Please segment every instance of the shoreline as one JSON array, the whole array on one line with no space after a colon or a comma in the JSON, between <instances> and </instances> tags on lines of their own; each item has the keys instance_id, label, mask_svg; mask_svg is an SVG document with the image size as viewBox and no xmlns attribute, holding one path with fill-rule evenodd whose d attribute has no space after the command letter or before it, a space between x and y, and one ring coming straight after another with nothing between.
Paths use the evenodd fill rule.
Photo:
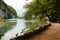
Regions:
<instances>
[{"instance_id":1,"label":"shoreline","mask_svg":"<svg viewBox=\"0 0 60 40\"><path fill-rule=\"evenodd\" d=\"M45 25L41 27L40 27L32 32L27 33L23 35L15 37L16 38L12 38L9 40L26 40L31 37L33 37L33 36L42 32L48 29L49 26L51 26L51 23L50 23L46 25Z\"/></svg>"}]
</instances>

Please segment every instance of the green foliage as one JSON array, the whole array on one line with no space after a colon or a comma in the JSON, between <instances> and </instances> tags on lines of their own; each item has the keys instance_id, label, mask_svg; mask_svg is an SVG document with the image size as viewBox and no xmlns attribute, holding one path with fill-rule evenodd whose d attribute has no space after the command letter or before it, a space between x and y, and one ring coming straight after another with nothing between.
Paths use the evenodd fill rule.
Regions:
<instances>
[{"instance_id":1,"label":"green foliage","mask_svg":"<svg viewBox=\"0 0 60 40\"><path fill-rule=\"evenodd\" d=\"M37 18L38 18L42 19L46 17L48 17L50 21L56 21L56 23L59 19L60 21L60 1L58 0L33 0L33 1L25 5L24 8L28 9L27 10L25 13L25 17L24 15L25 19L31 18L29 19L32 19L33 14L37 20ZM30 14L30 18L29 16ZM26 17L26 15L27 15L27 16Z\"/></svg>"},{"instance_id":2,"label":"green foliage","mask_svg":"<svg viewBox=\"0 0 60 40\"><path fill-rule=\"evenodd\" d=\"M17 13L16 13L15 9L14 9L10 6L6 4L3 0L0 0L0 8L3 12L5 14L4 19L11 18L16 18L17 17Z\"/></svg>"},{"instance_id":3,"label":"green foliage","mask_svg":"<svg viewBox=\"0 0 60 40\"><path fill-rule=\"evenodd\" d=\"M0 19L0 22L8 22L4 19Z\"/></svg>"},{"instance_id":4,"label":"green foliage","mask_svg":"<svg viewBox=\"0 0 60 40\"><path fill-rule=\"evenodd\" d=\"M10 6L8 6L9 10L9 11L13 13L13 15L16 15L17 16L15 9L14 9Z\"/></svg>"},{"instance_id":5,"label":"green foliage","mask_svg":"<svg viewBox=\"0 0 60 40\"><path fill-rule=\"evenodd\" d=\"M30 19L32 18L33 15L36 16L40 13L36 11L39 11L40 2L36 0L33 0L34 1L24 6L24 8L27 8L28 9L27 12L25 14L27 14L25 15L25 18L29 18L30 15ZM28 15L27 17L26 15ZM37 2L36 1L37 1ZM38 3L37 3L38 2ZM39 4L39 5L38 4Z\"/></svg>"},{"instance_id":6,"label":"green foliage","mask_svg":"<svg viewBox=\"0 0 60 40\"><path fill-rule=\"evenodd\" d=\"M14 18L14 16L17 17L17 13L16 13L15 9L14 9L10 6L7 5L7 7L9 11L8 15L7 13L8 18Z\"/></svg>"},{"instance_id":7,"label":"green foliage","mask_svg":"<svg viewBox=\"0 0 60 40\"><path fill-rule=\"evenodd\" d=\"M34 29L38 27L38 23L26 22L25 23L27 28Z\"/></svg>"}]
</instances>

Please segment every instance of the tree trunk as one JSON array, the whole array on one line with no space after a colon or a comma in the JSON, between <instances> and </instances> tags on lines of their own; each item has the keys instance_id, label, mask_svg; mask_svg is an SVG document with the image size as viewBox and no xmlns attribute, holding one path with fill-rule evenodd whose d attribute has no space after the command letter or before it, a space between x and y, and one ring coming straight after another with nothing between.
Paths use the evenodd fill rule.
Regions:
<instances>
[{"instance_id":1,"label":"tree trunk","mask_svg":"<svg viewBox=\"0 0 60 40\"><path fill-rule=\"evenodd\" d=\"M45 13L49 20L50 22L50 18L48 14L46 13Z\"/></svg>"}]
</instances>

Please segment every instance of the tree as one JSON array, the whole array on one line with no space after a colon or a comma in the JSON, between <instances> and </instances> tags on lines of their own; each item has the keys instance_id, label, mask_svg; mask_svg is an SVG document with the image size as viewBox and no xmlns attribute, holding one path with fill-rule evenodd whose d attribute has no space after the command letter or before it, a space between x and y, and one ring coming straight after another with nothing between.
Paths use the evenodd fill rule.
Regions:
<instances>
[{"instance_id":1,"label":"tree","mask_svg":"<svg viewBox=\"0 0 60 40\"><path fill-rule=\"evenodd\" d=\"M51 15L51 21L54 22L60 22L60 0L55 0L55 5L53 9L53 13Z\"/></svg>"},{"instance_id":2,"label":"tree","mask_svg":"<svg viewBox=\"0 0 60 40\"><path fill-rule=\"evenodd\" d=\"M26 8L27 10L25 14L26 14L24 17L26 17L26 15L28 15L28 14L31 15L31 18L32 18L32 16L34 15L36 19L39 17L40 19L43 19L43 18L48 17L50 22L51 21L51 22L60 22L60 0L33 0L33 1L25 5L24 8ZM27 16L27 18L29 18L29 16ZM39 16L37 17L37 16Z\"/></svg>"},{"instance_id":3,"label":"tree","mask_svg":"<svg viewBox=\"0 0 60 40\"><path fill-rule=\"evenodd\" d=\"M51 14L51 10L52 10L53 4L52 5L51 4L49 5L49 3L51 3L52 2L52 0L50 1L50 0L48 1L48 0L34 0L31 3L27 4L25 6L26 9L29 9L27 10L26 15L28 15L29 12L29 10L31 15L34 15L36 18L37 16L39 17L42 18L46 16L50 19L50 16L49 15ZM54 2L54 1L53 2ZM48 13L49 12L49 13ZM48 15L49 14L49 15Z\"/></svg>"},{"instance_id":4,"label":"tree","mask_svg":"<svg viewBox=\"0 0 60 40\"><path fill-rule=\"evenodd\" d=\"M0 0L0 8L4 13L5 14L4 19L11 18L16 18L17 17L17 13L16 13L15 9L14 9L10 6L6 4L3 0Z\"/></svg>"}]
</instances>

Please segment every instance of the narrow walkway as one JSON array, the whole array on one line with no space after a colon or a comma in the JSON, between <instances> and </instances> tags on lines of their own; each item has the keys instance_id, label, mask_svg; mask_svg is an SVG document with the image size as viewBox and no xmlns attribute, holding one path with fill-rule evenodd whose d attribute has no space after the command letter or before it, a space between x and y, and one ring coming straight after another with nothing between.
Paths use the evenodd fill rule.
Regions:
<instances>
[{"instance_id":1,"label":"narrow walkway","mask_svg":"<svg viewBox=\"0 0 60 40\"><path fill-rule=\"evenodd\" d=\"M60 24L58 23L51 23L52 25L45 31L40 34L38 34L33 37L28 39L29 40L60 40Z\"/></svg>"}]
</instances>

